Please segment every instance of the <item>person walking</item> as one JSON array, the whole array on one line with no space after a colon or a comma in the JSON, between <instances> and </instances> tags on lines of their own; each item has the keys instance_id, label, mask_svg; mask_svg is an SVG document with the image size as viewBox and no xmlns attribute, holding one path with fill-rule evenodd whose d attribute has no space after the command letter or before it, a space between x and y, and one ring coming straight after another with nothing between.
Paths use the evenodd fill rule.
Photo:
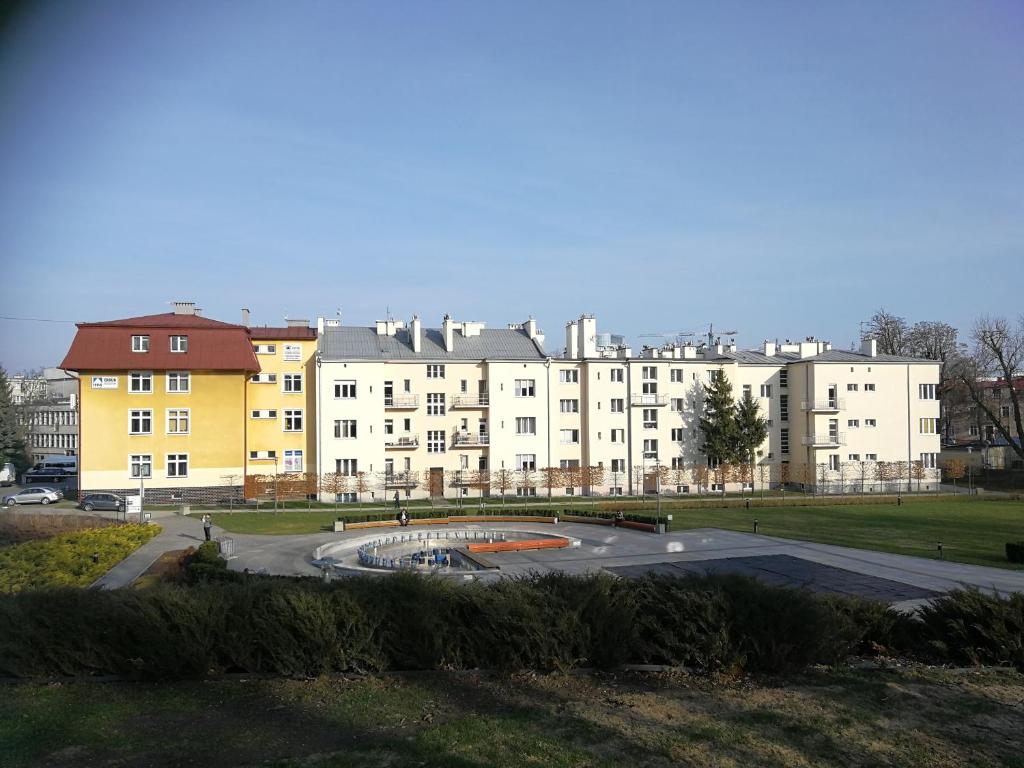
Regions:
<instances>
[{"instance_id":1,"label":"person walking","mask_svg":"<svg viewBox=\"0 0 1024 768\"><path fill-rule=\"evenodd\" d=\"M397 511L400 507L400 496L398 491L396 490L393 497L394 503L394 507Z\"/></svg>"},{"instance_id":2,"label":"person walking","mask_svg":"<svg viewBox=\"0 0 1024 768\"><path fill-rule=\"evenodd\" d=\"M210 516L206 513L203 517L203 525L205 537L205 541L211 541L211 537L212 523Z\"/></svg>"}]
</instances>

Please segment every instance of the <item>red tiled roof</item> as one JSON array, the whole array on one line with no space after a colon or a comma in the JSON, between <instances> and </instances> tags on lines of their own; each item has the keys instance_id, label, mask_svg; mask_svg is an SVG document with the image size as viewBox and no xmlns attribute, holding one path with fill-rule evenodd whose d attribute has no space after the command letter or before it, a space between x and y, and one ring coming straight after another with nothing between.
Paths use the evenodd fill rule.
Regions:
<instances>
[{"instance_id":1,"label":"red tiled roof","mask_svg":"<svg viewBox=\"0 0 1024 768\"><path fill-rule=\"evenodd\" d=\"M307 327L282 327L254 326L249 329L250 335L253 340L312 340L317 338L317 333L316 329Z\"/></svg>"},{"instance_id":2,"label":"red tiled roof","mask_svg":"<svg viewBox=\"0 0 1024 768\"><path fill-rule=\"evenodd\" d=\"M253 350L247 328L196 316L161 314L100 323L81 323L67 355L59 367L67 370L82 371L129 370L209 370L260 371L260 366ZM131 337L143 331L150 337L149 351L145 353L132 352ZM173 335L187 335L188 351L184 353L171 353L169 339Z\"/></svg>"}]
</instances>

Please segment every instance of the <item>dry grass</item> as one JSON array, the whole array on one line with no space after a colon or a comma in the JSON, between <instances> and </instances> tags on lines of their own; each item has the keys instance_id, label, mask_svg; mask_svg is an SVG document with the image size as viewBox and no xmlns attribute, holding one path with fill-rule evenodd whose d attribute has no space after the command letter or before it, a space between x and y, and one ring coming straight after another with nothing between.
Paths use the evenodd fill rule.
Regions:
<instances>
[{"instance_id":1,"label":"dry grass","mask_svg":"<svg viewBox=\"0 0 1024 768\"><path fill-rule=\"evenodd\" d=\"M26 541L48 538L56 535L119 524L116 521L98 517L71 514L31 513L8 511L0 511L0 546L20 543Z\"/></svg>"}]
</instances>

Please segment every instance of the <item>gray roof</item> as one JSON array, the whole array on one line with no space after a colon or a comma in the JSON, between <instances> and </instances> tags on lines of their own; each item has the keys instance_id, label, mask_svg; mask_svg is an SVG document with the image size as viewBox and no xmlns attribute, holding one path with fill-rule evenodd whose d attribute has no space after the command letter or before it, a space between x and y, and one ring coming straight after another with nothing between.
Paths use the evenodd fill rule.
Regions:
<instances>
[{"instance_id":1,"label":"gray roof","mask_svg":"<svg viewBox=\"0 0 1024 768\"><path fill-rule=\"evenodd\" d=\"M857 351L841 350L832 349L807 359L819 362L890 363L937 363L938 361L923 358L885 354L880 353L874 356L866 355Z\"/></svg>"},{"instance_id":2,"label":"gray roof","mask_svg":"<svg viewBox=\"0 0 1024 768\"><path fill-rule=\"evenodd\" d=\"M319 345L322 358L328 360L370 359L379 360L421 359L426 360L479 360L483 359L542 360L547 358L541 347L528 337L525 331L518 329L482 329L479 335L467 338L458 330L453 333L453 351L445 351L442 330L427 328L422 329L421 350L418 354L413 351L408 329L398 330L395 336L378 335L375 328L349 326L325 327Z\"/></svg>"},{"instance_id":3,"label":"gray roof","mask_svg":"<svg viewBox=\"0 0 1024 768\"><path fill-rule=\"evenodd\" d=\"M874 357L855 351L831 350L804 358L793 352L778 352L772 356L768 356L757 350L744 350L733 352L723 352L719 354L707 353L703 359L707 361L734 360L743 365L777 365L795 363L805 361L827 363L923 363L938 362L929 359L885 354L878 354Z\"/></svg>"}]
</instances>

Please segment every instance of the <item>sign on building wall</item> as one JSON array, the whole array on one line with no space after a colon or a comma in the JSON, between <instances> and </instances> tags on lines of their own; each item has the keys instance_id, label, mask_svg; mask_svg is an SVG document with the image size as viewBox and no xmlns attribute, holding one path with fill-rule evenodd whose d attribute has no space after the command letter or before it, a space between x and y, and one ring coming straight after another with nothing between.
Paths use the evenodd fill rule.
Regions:
<instances>
[{"instance_id":1,"label":"sign on building wall","mask_svg":"<svg viewBox=\"0 0 1024 768\"><path fill-rule=\"evenodd\" d=\"M283 358L286 361L301 361L301 346L295 345L284 345Z\"/></svg>"},{"instance_id":2,"label":"sign on building wall","mask_svg":"<svg viewBox=\"0 0 1024 768\"><path fill-rule=\"evenodd\" d=\"M91 385L93 389L118 389L118 377L114 376L91 376Z\"/></svg>"}]
</instances>

